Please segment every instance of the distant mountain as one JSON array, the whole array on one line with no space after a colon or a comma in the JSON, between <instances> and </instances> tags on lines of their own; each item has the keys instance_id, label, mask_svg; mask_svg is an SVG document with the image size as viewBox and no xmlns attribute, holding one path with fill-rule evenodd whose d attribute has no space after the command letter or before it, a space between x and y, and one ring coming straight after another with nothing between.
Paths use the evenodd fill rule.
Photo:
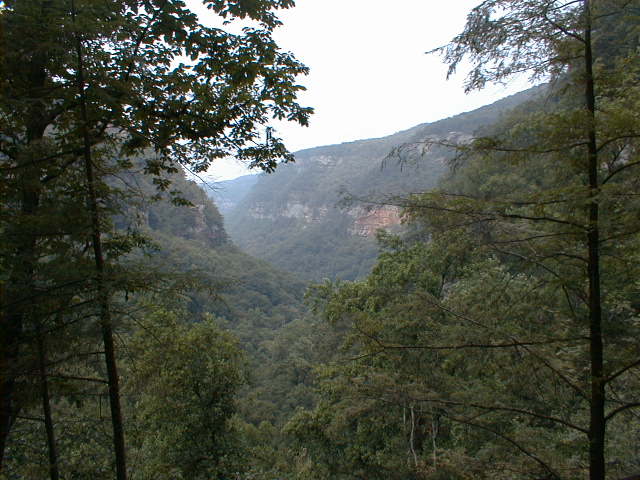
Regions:
<instances>
[{"instance_id":1,"label":"distant mountain","mask_svg":"<svg viewBox=\"0 0 640 480\"><path fill-rule=\"evenodd\" d=\"M241 202L258 180L259 175L252 174L239 177L235 179L217 182L207 182L200 185L217 206L221 214L225 216L229 213Z\"/></svg>"},{"instance_id":2,"label":"distant mountain","mask_svg":"<svg viewBox=\"0 0 640 480\"><path fill-rule=\"evenodd\" d=\"M539 94L544 87L536 87L475 110L433 123L423 124L387 137L313 148L296 152L296 163L280 166L273 175L259 175L255 184L225 216L227 231L235 243L250 254L266 260L278 268L293 272L304 279L316 281L326 278L354 279L368 274L377 253L375 234L379 228L396 229L400 223L400 209L384 204L384 198L432 189L448 168L447 161L451 153L442 148L434 148L421 156L413 149L413 157L401 162L386 159L393 148L430 139L459 140L495 123L506 112ZM341 205L344 196L355 198L349 205Z\"/></svg>"}]
</instances>

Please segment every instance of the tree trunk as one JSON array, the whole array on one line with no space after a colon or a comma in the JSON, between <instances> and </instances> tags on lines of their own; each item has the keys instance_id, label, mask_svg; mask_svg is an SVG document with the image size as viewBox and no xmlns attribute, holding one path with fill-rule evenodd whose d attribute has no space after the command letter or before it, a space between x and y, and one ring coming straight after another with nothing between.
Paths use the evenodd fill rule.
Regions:
<instances>
[{"instance_id":1,"label":"tree trunk","mask_svg":"<svg viewBox=\"0 0 640 480\"><path fill-rule=\"evenodd\" d=\"M109 290L105 276L105 263L101 239L100 215L95 187L96 181L93 169L91 146L88 127L88 120L81 38L76 30L76 49L78 64L77 79L81 113L81 128L83 140L83 153L88 194L87 204L91 217L92 242L96 271L96 284L100 323L105 351L105 359L107 372L114 447L116 463L116 480L127 480L126 461L126 455L122 414L120 402L119 382L115 354L109 298ZM75 24L75 6L72 0L72 15Z\"/></svg>"},{"instance_id":2,"label":"tree trunk","mask_svg":"<svg viewBox=\"0 0 640 480\"><path fill-rule=\"evenodd\" d=\"M18 355L18 339L20 338L22 327L20 315L14 315L3 313L2 324L2 331L0 335L0 341L3 345L0 360L0 474L3 469L3 462L9 434L12 426L15 420L16 408L13 403L13 395L15 384L14 370Z\"/></svg>"},{"instance_id":3,"label":"tree trunk","mask_svg":"<svg viewBox=\"0 0 640 480\"><path fill-rule=\"evenodd\" d=\"M16 380L17 365L20 360L20 345L22 341L24 323L34 287L34 275L36 259L36 235L15 230L9 233L12 242L17 243L16 251L2 304L0 338L0 411L0 473L2 470L5 450L9 433L15 419L19 406L14 405L14 392ZM38 172L33 172L34 168L25 168L24 177L36 176L23 180L21 204L21 216L28 222L37 212L39 206L40 194L38 179ZM45 133L43 128L40 133Z\"/></svg>"},{"instance_id":4,"label":"tree trunk","mask_svg":"<svg viewBox=\"0 0 640 480\"><path fill-rule=\"evenodd\" d=\"M14 395L17 367L20 357L20 350L27 306L30 302L33 288L36 259L36 236L34 232L24 231L24 226L13 226L3 235L5 241L14 246L15 253L8 269L10 273L0 297L0 474L3 469L5 452L10 431L14 423L20 406L15 404ZM22 157L17 161L21 164L18 170L17 189L20 215L26 226L38 212L40 204L40 167L31 163L29 159ZM45 86L47 54L43 49L34 52L30 62L24 67L28 81L29 98L39 99ZM42 140L46 127L44 108L41 102L33 101L27 110L27 125L25 135L27 149L32 145ZM42 2L40 16L45 22L51 5L50 1L46 0Z\"/></svg>"},{"instance_id":5,"label":"tree trunk","mask_svg":"<svg viewBox=\"0 0 640 480\"><path fill-rule=\"evenodd\" d=\"M42 332L41 323L38 321L36 335L37 339L38 363L40 382L40 389L46 434L48 451L50 480L59 480L59 471L56 444L51 410L48 381L46 367L46 352L45 343Z\"/></svg>"},{"instance_id":6,"label":"tree trunk","mask_svg":"<svg viewBox=\"0 0 640 480\"><path fill-rule=\"evenodd\" d=\"M601 307L599 233L599 206L597 196L599 192L598 167L598 153L597 149L595 115L596 104L593 68L593 58L591 32L592 28L590 6L589 0L584 0L585 31L584 35L585 49L585 103L588 113L587 150L587 161L590 202L588 208L589 223L587 235L588 257L588 304L589 314L591 381L591 394L589 440L590 480L605 480L605 460L604 456L605 438L605 388L603 364L602 312Z\"/></svg>"}]
</instances>

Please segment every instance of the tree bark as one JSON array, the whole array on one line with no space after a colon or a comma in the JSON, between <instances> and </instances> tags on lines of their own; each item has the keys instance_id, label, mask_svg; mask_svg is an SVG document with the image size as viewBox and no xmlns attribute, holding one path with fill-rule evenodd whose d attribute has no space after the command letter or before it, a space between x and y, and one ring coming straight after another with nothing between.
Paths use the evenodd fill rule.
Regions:
<instances>
[{"instance_id":1,"label":"tree bark","mask_svg":"<svg viewBox=\"0 0 640 480\"><path fill-rule=\"evenodd\" d=\"M59 480L59 472L57 452L53 422L50 401L49 389L46 366L46 351L45 342L42 332L41 323L38 321L36 335L38 355L38 364L40 380L40 388L42 407L43 411L48 451L50 480Z\"/></svg>"},{"instance_id":2,"label":"tree bark","mask_svg":"<svg viewBox=\"0 0 640 480\"><path fill-rule=\"evenodd\" d=\"M4 240L15 247L12 263L8 268L10 272L4 288L0 295L0 474L3 470L5 453L10 431L15 421L20 406L15 404L14 395L17 366L20 359L20 345L22 341L25 318L33 290L36 259L36 235L27 231L25 236L24 227L14 225L4 235ZM24 163L19 170L19 177L16 184L20 215L26 225L37 214L40 204L40 168L30 162L28 158L22 158L17 161ZM27 88L29 98L38 99L45 86L47 54L44 49L34 52L29 63L24 66L28 81ZM27 118L25 136L26 148L42 140L46 127L43 102L32 101L26 111ZM51 4L49 0L42 1L40 16L42 21L46 21Z\"/></svg>"},{"instance_id":3,"label":"tree bark","mask_svg":"<svg viewBox=\"0 0 640 480\"><path fill-rule=\"evenodd\" d=\"M87 204L91 218L91 233L96 272L97 299L102 336L104 344L113 435L113 439L116 464L116 480L127 480L126 461L126 454L122 413L120 402L119 382L113 337L113 331L110 307L109 290L105 273L105 263L101 238L100 213L97 200L96 187L96 180L93 168L91 145L88 126L88 119L82 48L82 43L79 35L76 30L76 51L78 63L77 80L77 86L80 98L81 128L83 140L83 154L88 195ZM75 24L75 6L72 0L72 16Z\"/></svg>"},{"instance_id":4,"label":"tree bark","mask_svg":"<svg viewBox=\"0 0 640 480\"><path fill-rule=\"evenodd\" d=\"M589 312L591 401L590 410L589 442L590 480L605 480L605 459L604 455L606 422L605 417L605 391L603 351L600 275L599 207L598 198L599 189L598 170L598 158L595 115L596 106L595 83L593 71L592 30L590 6L589 0L584 0L584 8L585 26L584 35L585 51L584 55L585 67L585 103L588 113L587 140L587 164L589 184L588 227L587 237L588 257L588 308Z\"/></svg>"}]
</instances>

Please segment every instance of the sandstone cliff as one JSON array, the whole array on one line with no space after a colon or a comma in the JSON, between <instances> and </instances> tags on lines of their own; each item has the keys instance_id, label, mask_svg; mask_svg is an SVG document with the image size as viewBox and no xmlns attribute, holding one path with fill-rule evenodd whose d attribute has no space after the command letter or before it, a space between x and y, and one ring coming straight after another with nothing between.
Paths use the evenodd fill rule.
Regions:
<instances>
[{"instance_id":1,"label":"sandstone cliff","mask_svg":"<svg viewBox=\"0 0 640 480\"><path fill-rule=\"evenodd\" d=\"M440 140L445 143L465 141L480 129L496 122L503 113L535 95L535 88L483 108L430 124L424 124L386 137L313 148L297 152L295 164L282 165L271 175L260 175L255 184L226 216L227 229L233 241L249 253L310 280L333 278L353 279L367 273L377 253L375 238L378 229L400 229L401 212L391 198L432 189L448 170L448 160L454 154L441 146L424 151L420 143L426 140ZM389 153L398 146L403 146L403 154L397 159L389 157Z\"/></svg>"}]
</instances>

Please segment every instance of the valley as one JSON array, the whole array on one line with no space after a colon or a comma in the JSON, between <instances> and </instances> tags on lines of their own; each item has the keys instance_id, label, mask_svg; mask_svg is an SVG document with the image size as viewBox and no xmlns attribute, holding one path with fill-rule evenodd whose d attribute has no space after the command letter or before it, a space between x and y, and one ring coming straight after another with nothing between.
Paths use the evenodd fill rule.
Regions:
<instances>
[{"instance_id":1,"label":"valley","mask_svg":"<svg viewBox=\"0 0 640 480\"><path fill-rule=\"evenodd\" d=\"M485 0L469 10L461 32L428 53L440 55L451 77L463 69L465 92L529 76L529 88L482 107L385 136L288 151L282 123L312 127L314 109L303 104L310 69L279 43L292 0L207 1L204 8L178 0L120 1L0 0L0 480L638 480L640 469L640 79L639 1ZM342 98L341 120L384 123L383 100L400 98L411 78L395 59L404 53L395 21L402 9L386 6L383 26L362 42L360 55L345 60L336 49L333 96ZM373 50L381 70L366 81L387 81L365 108L347 108L364 85L354 87L349 76ZM220 182L202 182L211 167L233 158L262 173ZM370 2L353 18L334 13L332 35L367 24L381 8ZM427 80L414 97L442 100Z\"/></svg>"},{"instance_id":2,"label":"valley","mask_svg":"<svg viewBox=\"0 0 640 480\"><path fill-rule=\"evenodd\" d=\"M426 140L455 143L471 137L474 132L490 127L512 108L542 93L541 86L504 99L483 108L429 124L425 124L379 139L371 139L338 145L323 146L295 153L295 163L282 165L272 174L244 177L223 183L219 194L209 194L215 199L233 199L235 206L225 214L225 226L234 242L243 250L305 280L320 281L325 278L351 280L365 276L370 271L377 255L376 232L380 227L397 231L401 222L401 209L397 206L407 194L427 191L436 186L449 169L448 162L455 153L450 149L435 147L421 156L417 145ZM400 158L392 158L393 149L404 145L415 145L414 150ZM255 182L250 189L245 188L248 181Z\"/></svg>"}]
</instances>

